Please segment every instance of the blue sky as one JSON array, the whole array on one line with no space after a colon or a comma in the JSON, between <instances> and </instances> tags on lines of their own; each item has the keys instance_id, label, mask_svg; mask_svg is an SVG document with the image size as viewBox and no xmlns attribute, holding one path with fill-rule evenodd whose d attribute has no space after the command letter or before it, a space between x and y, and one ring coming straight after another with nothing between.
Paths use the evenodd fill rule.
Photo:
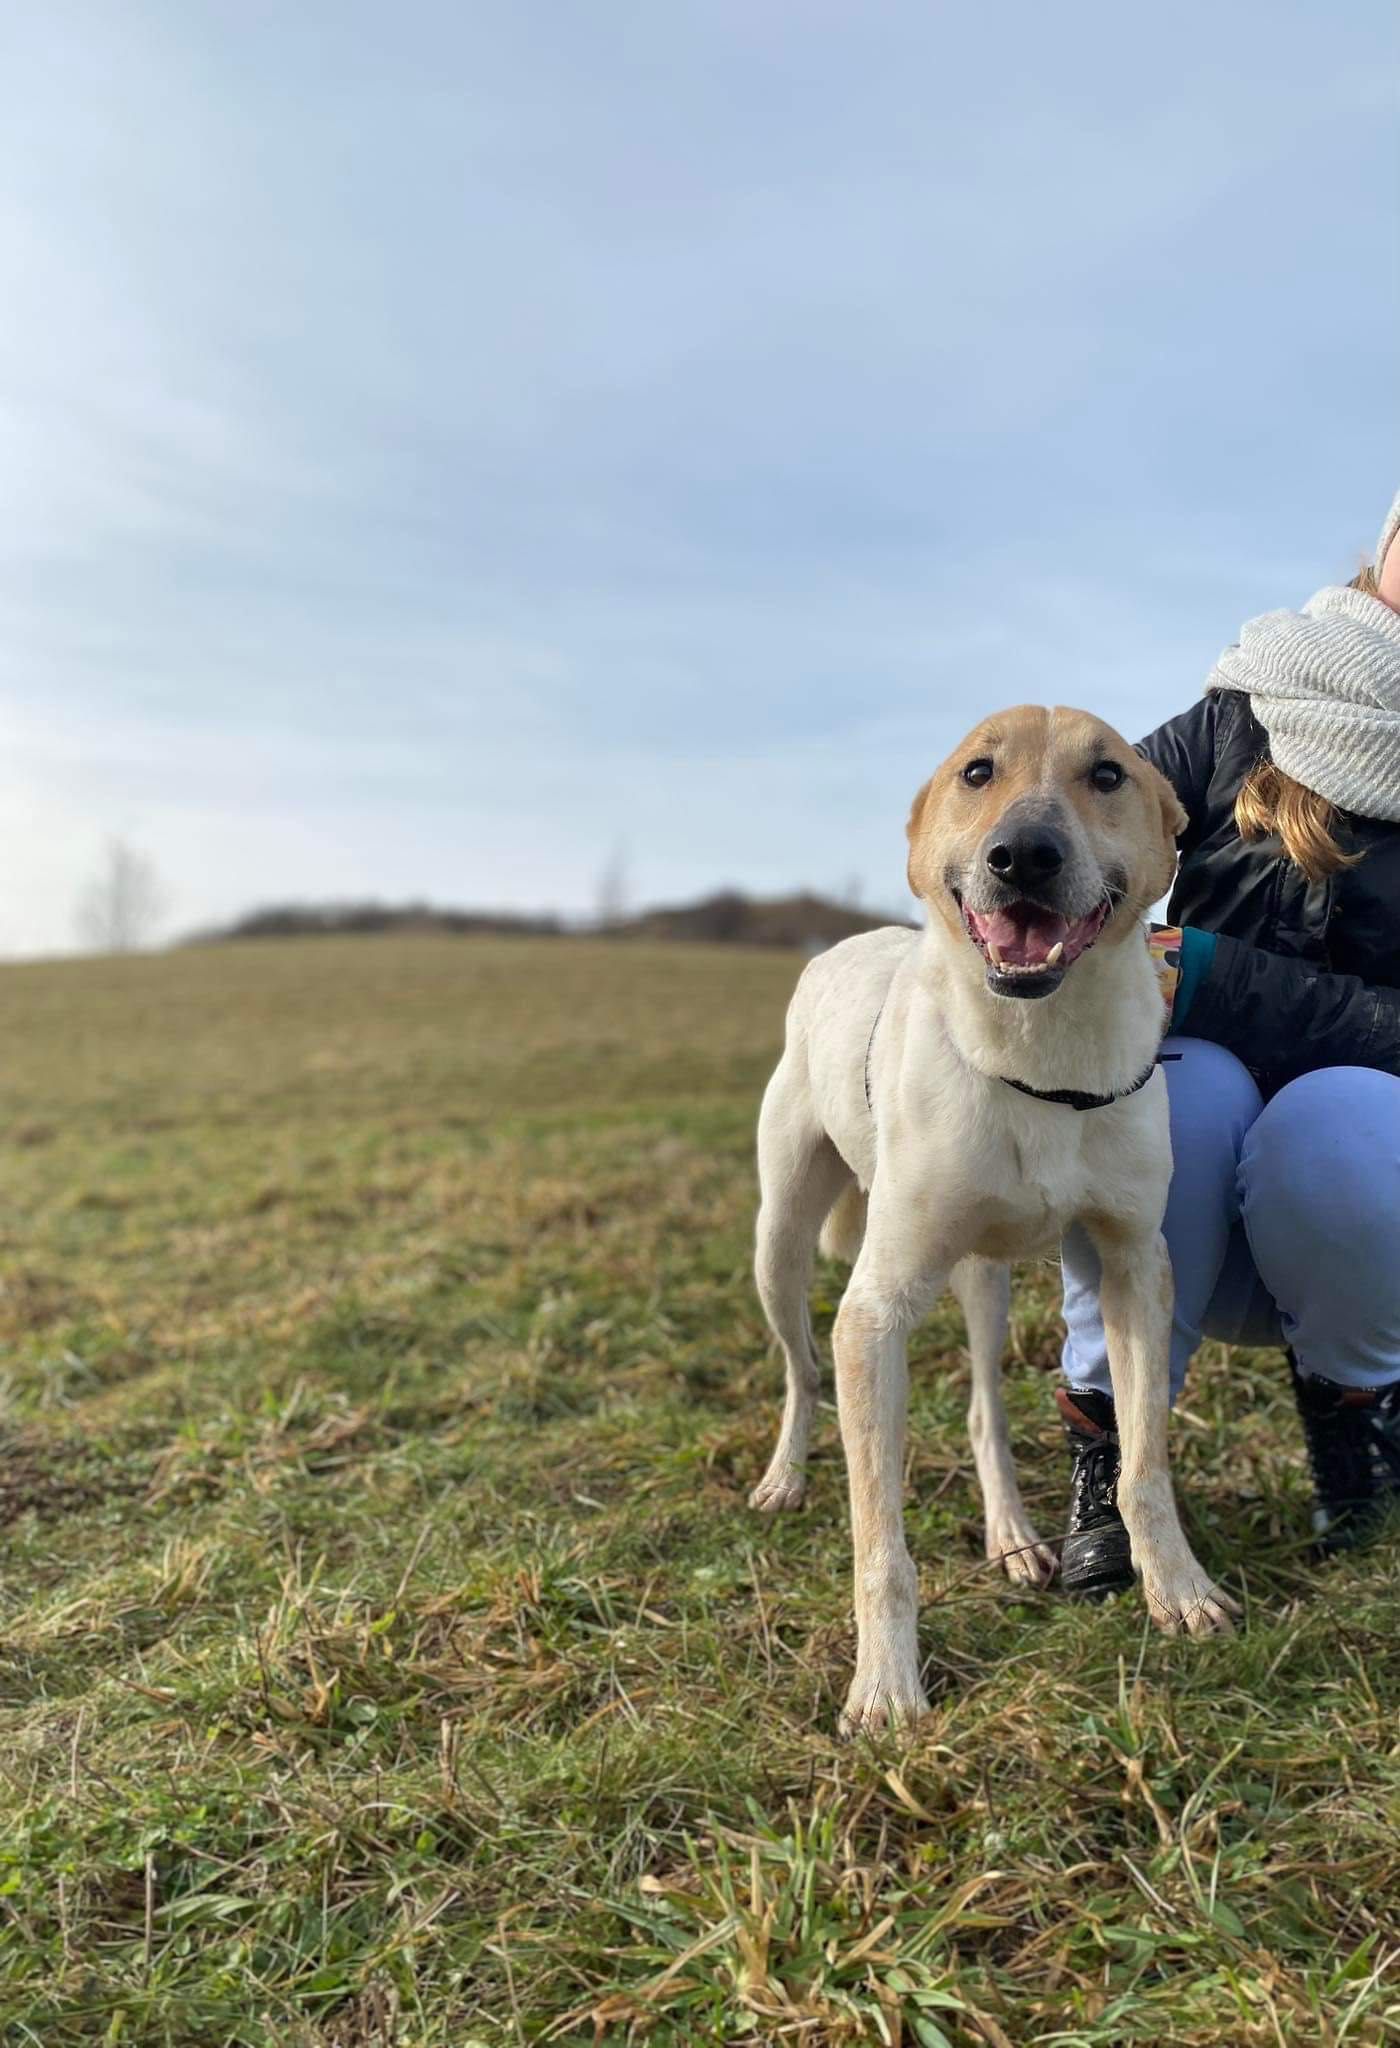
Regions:
<instances>
[{"instance_id":1,"label":"blue sky","mask_svg":"<svg viewBox=\"0 0 1400 2048\"><path fill-rule=\"evenodd\" d=\"M0 715L1 953L66 948L80 885L112 833L149 851L168 881L175 929L285 896L410 898L586 911L619 842L635 901L679 898L726 881L769 892L862 878L867 899L904 906L902 824L913 788L973 720L1010 700L1083 702L1136 734L1186 705L1242 619L1353 571L1400 480L1400 136L1396 15L1378 0L1128 8L668 0L591 7L258 0L79 7L53 0L0 26Z\"/></svg>"}]
</instances>

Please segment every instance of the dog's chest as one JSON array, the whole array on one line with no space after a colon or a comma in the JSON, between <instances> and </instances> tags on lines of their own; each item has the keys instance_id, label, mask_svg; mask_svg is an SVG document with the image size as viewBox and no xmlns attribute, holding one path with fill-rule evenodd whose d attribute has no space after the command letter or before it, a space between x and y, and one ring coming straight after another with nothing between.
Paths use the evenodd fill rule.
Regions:
<instances>
[{"instance_id":1,"label":"dog's chest","mask_svg":"<svg viewBox=\"0 0 1400 2048\"><path fill-rule=\"evenodd\" d=\"M985 1136L969 1158L960 1190L970 1249L985 1257L1009 1261L1056 1250L1065 1230L1086 1211L1102 1209L1107 1191L1104 1150L1073 1111L1061 1108L1056 1116L1067 1121L1044 1128L1044 1116L1019 1120Z\"/></svg>"}]
</instances>

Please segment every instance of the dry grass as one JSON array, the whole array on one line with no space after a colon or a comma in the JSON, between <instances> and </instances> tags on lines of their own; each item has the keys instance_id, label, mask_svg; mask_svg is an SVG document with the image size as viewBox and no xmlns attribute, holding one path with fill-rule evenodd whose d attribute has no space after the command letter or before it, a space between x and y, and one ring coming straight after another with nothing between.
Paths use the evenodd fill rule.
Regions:
<instances>
[{"instance_id":1,"label":"dry grass","mask_svg":"<svg viewBox=\"0 0 1400 2048\"><path fill-rule=\"evenodd\" d=\"M1373 2044L1400 2039L1395 1967L1400 1840L1400 1579L1395 1548L1322 1572L1304 1560L1306 1486L1277 1358L1207 1356L1175 1431L1184 1493L1204 1556L1247 1589L1248 1629L1232 1643L1175 1644L1148 1635L1135 1603L1093 1614L1018 1594L980 1567L957 1324L940 1314L917 1341L909 1533L922 1567L932 1717L906 1745L843 1750L832 1731L852 1652L840 1467L828 1413L807 1512L769 1525L742 1504L765 1458L779 1391L748 1280L752 1116L796 966L785 955L577 944L395 939L255 945L154 960L5 970L3 1291L5 1605L0 1647L0 2041L442 2048L520 2041L1040 2044ZM1053 1301L1044 1274L1021 1292L1010 1398L1035 1504L1053 1527L1063 1481L1042 1371L1055 1359Z\"/></svg>"}]
</instances>

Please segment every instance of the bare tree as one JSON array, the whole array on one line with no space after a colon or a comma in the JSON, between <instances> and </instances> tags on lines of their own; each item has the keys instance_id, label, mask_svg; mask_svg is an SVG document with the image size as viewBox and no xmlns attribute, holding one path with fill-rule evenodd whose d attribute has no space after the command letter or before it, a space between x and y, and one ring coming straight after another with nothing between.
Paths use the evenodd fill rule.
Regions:
<instances>
[{"instance_id":1,"label":"bare tree","mask_svg":"<svg viewBox=\"0 0 1400 2048\"><path fill-rule=\"evenodd\" d=\"M627 849L624 842L619 841L599 877L597 888L597 924L600 929L605 930L622 923L628 907Z\"/></svg>"},{"instance_id":2,"label":"bare tree","mask_svg":"<svg viewBox=\"0 0 1400 2048\"><path fill-rule=\"evenodd\" d=\"M136 951L149 942L165 911L167 898L156 867L148 856L117 838L108 842L100 868L80 895L75 919L80 938L94 952L113 953Z\"/></svg>"}]
</instances>

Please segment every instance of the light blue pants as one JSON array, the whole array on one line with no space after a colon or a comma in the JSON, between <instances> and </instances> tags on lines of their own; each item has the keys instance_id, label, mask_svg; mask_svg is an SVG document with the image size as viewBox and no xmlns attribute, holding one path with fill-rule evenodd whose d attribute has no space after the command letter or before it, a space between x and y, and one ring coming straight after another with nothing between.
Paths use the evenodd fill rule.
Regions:
<instances>
[{"instance_id":1,"label":"light blue pants","mask_svg":"<svg viewBox=\"0 0 1400 2048\"><path fill-rule=\"evenodd\" d=\"M1290 1344L1303 1371L1349 1387L1372 1387L1400 1378L1400 1078L1364 1068L1338 1067L1316 1070L1288 1084L1265 1105L1249 1072L1231 1053L1207 1041L1172 1037L1161 1050L1169 1093L1174 1169L1164 1227L1176 1285L1170 1387L1175 1401L1203 1335L1247 1346ZM1098 1300L1099 1264L1088 1237L1078 1228L1063 1241L1065 1376L1069 1387L1112 1392Z\"/></svg>"}]
</instances>

